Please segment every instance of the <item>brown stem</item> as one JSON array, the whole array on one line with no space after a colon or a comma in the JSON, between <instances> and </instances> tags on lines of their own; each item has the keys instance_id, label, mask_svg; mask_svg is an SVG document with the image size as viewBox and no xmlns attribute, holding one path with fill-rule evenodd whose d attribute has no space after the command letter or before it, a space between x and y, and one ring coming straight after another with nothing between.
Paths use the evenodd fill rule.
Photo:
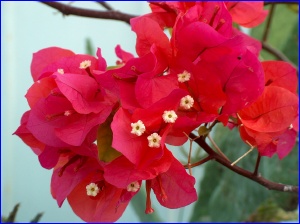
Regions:
<instances>
[{"instance_id":1,"label":"brown stem","mask_svg":"<svg viewBox=\"0 0 300 224\"><path fill-rule=\"evenodd\" d=\"M293 63L280 51L274 48L267 43L266 42L262 42L262 48L268 52L273 55L277 58L283 61L289 62L294 68L297 68L297 66Z\"/></svg>"},{"instance_id":2,"label":"brown stem","mask_svg":"<svg viewBox=\"0 0 300 224\"><path fill-rule=\"evenodd\" d=\"M184 165L185 170L186 169L189 169L194 167L199 166L203 164L208 161L212 160L213 158L212 156L208 156L203 159L197 162L192 164L188 164Z\"/></svg>"},{"instance_id":3,"label":"brown stem","mask_svg":"<svg viewBox=\"0 0 300 224\"><path fill-rule=\"evenodd\" d=\"M212 158L214 160L226 167L234 172L254 181L270 190L275 190L279 191L288 192L298 193L298 186L287 185L273 182L267 179L266 179L259 175L255 175L252 173L235 165L233 166L224 158L218 154L207 144L202 136L198 137L200 138L195 139L196 136L192 133L191 132L190 137L196 140L194 141L207 152Z\"/></svg>"},{"instance_id":4,"label":"brown stem","mask_svg":"<svg viewBox=\"0 0 300 224\"><path fill-rule=\"evenodd\" d=\"M266 26L263 37L263 42L266 42L268 37L269 32L271 23L273 17L273 13L275 8L275 4L272 4L270 10L268 17L267 23Z\"/></svg>"},{"instance_id":5,"label":"brown stem","mask_svg":"<svg viewBox=\"0 0 300 224\"><path fill-rule=\"evenodd\" d=\"M208 130L209 128L210 132L214 126L220 121L216 120L209 126Z\"/></svg>"},{"instance_id":6,"label":"brown stem","mask_svg":"<svg viewBox=\"0 0 300 224\"><path fill-rule=\"evenodd\" d=\"M106 9L109 10L113 11L114 10L107 2L97 1L96 2L98 3Z\"/></svg>"},{"instance_id":7,"label":"brown stem","mask_svg":"<svg viewBox=\"0 0 300 224\"><path fill-rule=\"evenodd\" d=\"M255 169L253 173L253 175L257 176L258 174L258 170L261 158L260 154L258 154L257 161L256 162Z\"/></svg>"},{"instance_id":8,"label":"brown stem","mask_svg":"<svg viewBox=\"0 0 300 224\"><path fill-rule=\"evenodd\" d=\"M62 13L64 15L73 15L91 18L108 19L122 21L127 23L130 24L130 19L136 17L135 15L128 14L116 11L103 11L87 9L83 9L78 7L75 7L64 4L57 2L40 2L42 3L56 9Z\"/></svg>"}]
</instances>

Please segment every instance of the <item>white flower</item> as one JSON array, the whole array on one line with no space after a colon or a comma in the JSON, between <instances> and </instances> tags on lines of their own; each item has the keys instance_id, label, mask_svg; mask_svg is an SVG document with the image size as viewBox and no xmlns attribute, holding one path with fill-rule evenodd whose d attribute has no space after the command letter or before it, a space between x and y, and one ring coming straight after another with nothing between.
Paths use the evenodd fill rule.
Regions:
<instances>
[{"instance_id":1,"label":"white flower","mask_svg":"<svg viewBox=\"0 0 300 224\"><path fill-rule=\"evenodd\" d=\"M84 60L86 61L82 61L80 64L80 68L79 66L80 69L85 69L91 66L91 61L89 60Z\"/></svg>"},{"instance_id":2,"label":"white flower","mask_svg":"<svg viewBox=\"0 0 300 224\"><path fill-rule=\"evenodd\" d=\"M90 184L86 186L87 194L88 196L92 196L94 197L99 193L99 189L97 185L94 183L90 183Z\"/></svg>"},{"instance_id":3,"label":"white flower","mask_svg":"<svg viewBox=\"0 0 300 224\"><path fill-rule=\"evenodd\" d=\"M177 77L178 75L178 81L181 83L185 82L190 80L191 74L185 70L183 72L178 74Z\"/></svg>"},{"instance_id":4,"label":"white flower","mask_svg":"<svg viewBox=\"0 0 300 224\"><path fill-rule=\"evenodd\" d=\"M138 191L139 187L140 189L140 184L136 181L131 183L127 186L127 191L132 192L134 192Z\"/></svg>"},{"instance_id":5,"label":"white flower","mask_svg":"<svg viewBox=\"0 0 300 224\"><path fill-rule=\"evenodd\" d=\"M67 109L64 113L64 116L70 116L72 113L72 111L68 110Z\"/></svg>"},{"instance_id":6,"label":"white flower","mask_svg":"<svg viewBox=\"0 0 300 224\"><path fill-rule=\"evenodd\" d=\"M148 141L148 146L152 148L159 148L160 146L161 136L160 136L156 133L155 133L151 134L151 135L147 137Z\"/></svg>"},{"instance_id":7,"label":"white flower","mask_svg":"<svg viewBox=\"0 0 300 224\"><path fill-rule=\"evenodd\" d=\"M57 72L61 74L64 74L64 70L62 69L57 69Z\"/></svg>"},{"instance_id":8,"label":"white flower","mask_svg":"<svg viewBox=\"0 0 300 224\"><path fill-rule=\"evenodd\" d=\"M162 116L163 120L167 123L175 123L175 122L178 117L175 112L176 111L172 110L170 111L164 111L164 114Z\"/></svg>"},{"instance_id":9,"label":"white flower","mask_svg":"<svg viewBox=\"0 0 300 224\"><path fill-rule=\"evenodd\" d=\"M145 126L141 120L139 120L135 123L131 123L131 127L132 127L131 133L137 135L137 136L141 136L145 131L146 130Z\"/></svg>"},{"instance_id":10,"label":"white flower","mask_svg":"<svg viewBox=\"0 0 300 224\"><path fill-rule=\"evenodd\" d=\"M189 95L186 96L182 98L181 97L180 106L185 109L190 109L193 105L194 103L194 99Z\"/></svg>"}]
</instances>

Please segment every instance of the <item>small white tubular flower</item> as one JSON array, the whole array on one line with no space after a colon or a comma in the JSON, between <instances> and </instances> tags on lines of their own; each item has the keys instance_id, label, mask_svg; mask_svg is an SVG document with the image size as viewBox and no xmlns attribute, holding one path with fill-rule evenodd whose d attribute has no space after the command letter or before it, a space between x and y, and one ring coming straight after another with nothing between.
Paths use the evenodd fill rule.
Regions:
<instances>
[{"instance_id":1,"label":"small white tubular flower","mask_svg":"<svg viewBox=\"0 0 300 224\"><path fill-rule=\"evenodd\" d=\"M136 181L131 183L127 186L127 191L132 192L137 192L140 187L140 184Z\"/></svg>"},{"instance_id":2,"label":"small white tubular flower","mask_svg":"<svg viewBox=\"0 0 300 224\"><path fill-rule=\"evenodd\" d=\"M145 131L146 130L145 126L141 120L139 120L135 123L131 123L131 127L132 127L131 133L137 135L137 136L141 136Z\"/></svg>"},{"instance_id":3,"label":"small white tubular flower","mask_svg":"<svg viewBox=\"0 0 300 224\"><path fill-rule=\"evenodd\" d=\"M86 186L87 194L88 196L92 196L94 197L99 193L99 189L97 185L94 183L90 183L90 184Z\"/></svg>"},{"instance_id":4,"label":"small white tubular flower","mask_svg":"<svg viewBox=\"0 0 300 224\"><path fill-rule=\"evenodd\" d=\"M85 69L91 66L91 61L89 60L84 60L86 61L82 61L80 64L79 68L81 69Z\"/></svg>"},{"instance_id":5,"label":"small white tubular flower","mask_svg":"<svg viewBox=\"0 0 300 224\"><path fill-rule=\"evenodd\" d=\"M178 81L181 83L185 82L190 80L191 74L185 70L183 72L178 74L177 77L178 75Z\"/></svg>"},{"instance_id":6,"label":"small white tubular flower","mask_svg":"<svg viewBox=\"0 0 300 224\"><path fill-rule=\"evenodd\" d=\"M185 109L190 109L193 105L194 103L194 99L189 95L186 96L182 98L181 97L180 106Z\"/></svg>"},{"instance_id":7,"label":"small white tubular flower","mask_svg":"<svg viewBox=\"0 0 300 224\"><path fill-rule=\"evenodd\" d=\"M67 110L64 112L64 116L69 116L73 113L69 110Z\"/></svg>"},{"instance_id":8,"label":"small white tubular flower","mask_svg":"<svg viewBox=\"0 0 300 224\"><path fill-rule=\"evenodd\" d=\"M164 114L162 116L163 120L167 123L175 123L175 122L178 117L175 112L176 111L172 110L170 111L164 111Z\"/></svg>"},{"instance_id":9,"label":"small white tubular flower","mask_svg":"<svg viewBox=\"0 0 300 224\"><path fill-rule=\"evenodd\" d=\"M148 146L152 148L159 148L160 146L161 136L160 136L156 133L155 133L151 134L151 135L147 137L148 141Z\"/></svg>"},{"instance_id":10,"label":"small white tubular flower","mask_svg":"<svg viewBox=\"0 0 300 224\"><path fill-rule=\"evenodd\" d=\"M61 74L64 74L64 70L62 69L57 69L57 72Z\"/></svg>"}]
</instances>

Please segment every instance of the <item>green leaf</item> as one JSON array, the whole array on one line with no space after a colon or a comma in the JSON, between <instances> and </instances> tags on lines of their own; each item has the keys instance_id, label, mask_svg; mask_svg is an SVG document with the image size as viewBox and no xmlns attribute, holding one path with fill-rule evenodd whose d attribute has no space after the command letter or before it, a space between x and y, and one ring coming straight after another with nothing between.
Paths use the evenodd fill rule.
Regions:
<instances>
[{"instance_id":1,"label":"green leaf","mask_svg":"<svg viewBox=\"0 0 300 224\"><path fill-rule=\"evenodd\" d=\"M40 222L39 221L43 215L43 213L39 213L29 222L34 223Z\"/></svg>"},{"instance_id":2,"label":"green leaf","mask_svg":"<svg viewBox=\"0 0 300 224\"><path fill-rule=\"evenodd\" d=\"M97 140L98 156L100 160L106 162L110 162L121 155L122 154L113 148L112 147L112 138L113 136L112 131L110 125L112 121L112 116L110 116L104 123L99 126L97 134Z\"/></svg>"},{"instance_id":3,"label":"green leaf","mask_svg":"<svg viewBox=\"0 0 300 224\"><path fill-rule=\"evenodd\" d=\"M293 54L298 54L298 32L295 31L296 27L298 28L298 13L291 13L290 9L283 4L277 4L274 9L273 16L271 23L267 40L267 43L278 50L282 51L292 62L298 66L298 60L294 59ZM268 18L262 24L256 27L251 30L251 36L259 40L262 40ZM274 56L262 49L261 55L264 60L278 60ZM286 45L290 45L290 51L284 51ZM290 38L294 35L293 42ZM270 9L270 6L267 6L266 9ZM297 36L295 42L295 35Z\"/></svg>"},{"instance_id":4,"label":"green leaf","mask_svg":"<svg viewBox=\"0 0 300 224\"><path fill-rule=\"evenodd\" d=\"M294 220L298 220L298 215L297 211L289 212L287 212L280 208L276 203L276 202L271 199L268 199L258 207L254 213L248 218L247 222L262 222L260 221L267 222L276 222Z\"/></svg>"},{"instance_id":5,"label":"green leaf","mask_svg":"<svg viewBox=\"0 0 300 224\"><path fill-rule=\"evenodd\" d=\"M15 221L16 217L20 204L21 203L19 203L15 205L13 210L14 211L10 212L9 216L5 219L5 222L10 223L16 222Z\"/></svg>"},{"instance_id":6,"label":"green leaf","mask_svg":"<svg viewBox=\"0 0 300 224\"><path fill-rule=\"evenodd\" d=\"M94 49L92 42L90 38L86 38L85 43L85 48L86 54L93 55L94 55L95 52L94 51L95 47Z\"/></svg>"},{"instance_id":7,"label":"green leaf","mask_svg":"<svg viewBox=\"0 0 300 224\"><path fill-rule=\"evenodd\" d=\"M295 4L288 4L286 5L288 9L295 13L298 13L299 11L299 6L296 2Z\"/></svg>"}]
</instances>

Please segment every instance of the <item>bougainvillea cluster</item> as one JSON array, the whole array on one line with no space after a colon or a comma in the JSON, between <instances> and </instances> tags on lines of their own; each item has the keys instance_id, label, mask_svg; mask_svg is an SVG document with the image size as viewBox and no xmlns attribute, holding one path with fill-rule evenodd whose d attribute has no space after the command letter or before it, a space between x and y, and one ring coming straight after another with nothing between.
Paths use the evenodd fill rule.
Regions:
<instances>
[{"instance_id":1,"label":"bougainvillea cluster","mask_svg":"<svg viewBox=\"0 0 300 224\"><path fill-rule=\"evenodd\" d=\"M179 208L190 204L197 200L194 177L187 173L184 167L173 155L167 145L180 146L188 140L188 134L203 124L211 122L220 122L229 128L238 128L242 139L249 144L257 147L260 155L270 157L277 153L280 159L288 155L294 145L298 129L298 111L297 80L296 70L289 63L277 61L259 61L261 43L236 29L233 24L238 24L245 27L253 27L263 22L267 14L261 2L150 2L152 13L131 19L131 26L137 37L136 42L137 57L117 46L115 50L119 59L115 66L108 67L99 47L95 56L76 54L69 50L57 47L50 47L34 53L31 66L31 72L34 83L25 95L31 109L23 114L20 127L15 132L33 151L37 155L42 167L53 170L51 182L51 192L60 207L66 198L73 210L79 217L88 222L109 222L118 220L131 200L139 191L144 184L147 193L145 209L145 213L152 213L150 193L153 190L160 204L168 208Z\"/></svg>"}]
</instances>

